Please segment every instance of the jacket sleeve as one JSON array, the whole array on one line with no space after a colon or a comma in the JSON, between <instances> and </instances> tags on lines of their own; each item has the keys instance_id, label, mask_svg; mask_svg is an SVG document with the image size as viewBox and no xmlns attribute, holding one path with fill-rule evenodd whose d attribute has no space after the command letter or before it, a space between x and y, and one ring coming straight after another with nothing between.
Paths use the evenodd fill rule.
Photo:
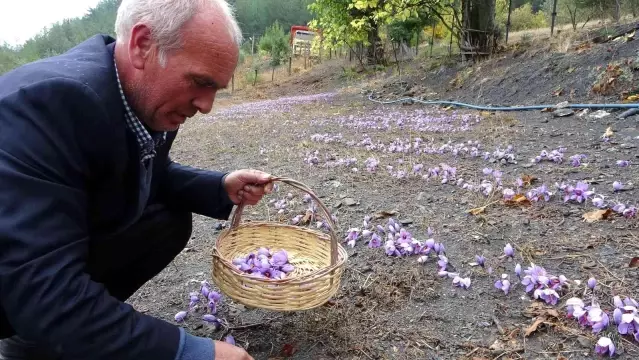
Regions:
<instances>
[{"instance_id":1,"label":"jacket sleeve","mask_svg":"<svg viewBox=\"0 0 639 360\"><path fill-rule=\"evenodd\" d=\"M93 281L85 271L88 251L87 206L89 200L86 190L88 155L94 149L83 145L92 141L108 141L88 136L88 127L106 120L97 95L81 83L65 79L53 79L30 85L0 100L0 303L12 327L24 338L41 343L61 345L65 359L135 359L174 360L185 343L184 334L173 324L135 311L131 306L112 297L102 285Z\"/></svg>"},{"instance_id":2,"label":"jacket sleeve","mask_svg":"<svg viewBox=\"0 0 639 360\"><path fill-rule=\"evenodd\" d=\"M227 173L216 171L200 169L180 164L168 158L165 175L161 189L161 196L165 198L167 202L179 208L184 209L202 215L218 219L228 219L233 208L234 204L229 197L222 184Z\"/></svg>"}]
</instances>

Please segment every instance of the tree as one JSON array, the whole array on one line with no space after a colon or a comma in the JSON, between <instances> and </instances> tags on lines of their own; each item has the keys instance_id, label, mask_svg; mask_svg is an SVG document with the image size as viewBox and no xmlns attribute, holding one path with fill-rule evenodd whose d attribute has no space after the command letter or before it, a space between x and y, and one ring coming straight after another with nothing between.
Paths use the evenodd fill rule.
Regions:
<instances>
[{"instance_id":1,"label":"tree","mask_svg":"<svg viewBox=\"0 0 639 360\"><path fill-rule=\"evenodd\" d=\"M308 6L314 17L310 24L313 28L321 29L325 46L348 46L352 49L358 42L368 47L367 62L371 64L382 60L384 55L382 46L378 46L380 42L379 29L384 25L399 21L405 21L411 18L419 18L425 14L436 14L440 19L444 0L316 0Z\"/></svg>"},{"instance_id":2,"label":"tree","mask_svg":"<svg viewBox=\"0 0 639 360\"><path fill-rule=\"evenodd\" d=\"M259 46L260 50L264 51L270 54L271 59L270 64L274 67L279 66L288 53L289 47L286 34L277 20L273 25L266 29L264 36L260 39Z\"/></svg>"},{"instance_id":3,"label":"tree","mask_svg":"<svg viewBox=\"0 0 639 360\"><path fill-rule=\"evenodd\" d=\"M460 48L464 51L483 56L492 52L499 34L498 29L495 25L495 9L496 5L495 0L462 0L463 28L463 37L460 43Z\"/></svg>"}]
</instances>

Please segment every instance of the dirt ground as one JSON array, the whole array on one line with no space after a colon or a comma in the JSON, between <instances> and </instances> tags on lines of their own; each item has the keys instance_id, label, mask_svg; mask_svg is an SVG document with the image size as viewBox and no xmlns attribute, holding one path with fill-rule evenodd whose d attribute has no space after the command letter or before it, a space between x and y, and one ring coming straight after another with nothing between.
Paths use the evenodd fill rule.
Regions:
<instances>
[{"instance_id":1,"label":"dirt ground","mask_svg":"<svg viewBox=\"0 0 639 360\"><path fill-rule=\"evenodd\" d=\"M202 309L190 314L182 325L194 334L220 339L230 334L257 359L595 359L595 344L601 335L611 335L623 360L639 358L639 343L631 337L612 336L617 328L612 320L613 296L639 298L639 267L630 267L631 260L639 255L638 215L627 218L614 213L602 221L586 222L582 215L597 210L590 196L585 202L565 201L558 184L584 182L609 205L639 206L639 118L615 119L615 113L599 119L591 112L556 118L547 112L490 113L418 105L380 105L367 100L365 94L372 90L389 98L400 96L397 77L367 79L339 88L328 89L335 79L311 71L305 77L263 93L272 99L255 101L249 94L222 95L214 113L193 120L183 127L173 148L172 159L197 167L229 171L240 168L255 168L306 183L338 219L338 235L345 240L351 227L363 230L365 216L370 216L369 228L388 225L389 217L375 217L385 211L416 239L425 242L429 237L444 245L449 271L471 280L469 289L454 286L452 278L438 275L438 258L432 252L425 263L418 262L419 255L387 256L384 245L371 249L361 234L353 248L342 242L350 255L339 292L328 305L304 312L283 313L246 308L223 296L216 315L224 325L218 328L202 321ZM147 284L130 301L136 308L172 322L175 314L189 307L189 293L199 291L201 281L210 281L211 250L223 221L195 216L193 239L172 265ZM560 55L544 54L516 59L511 56L478 66L491 72L478 101L474 90L482 83L480 75L469 76L462 87L443 92L458 73L440 70L441 98L473 99L481 103L537 103L553 99L554 104L569 98L547 94L556 81L568 81L569 75L557 79L548 74L541 59ZM307 209L300 193L283 185L259 205L246 210L243 219L287 222ZM544 267L549 275L567 277L556 306L528 294L514 272L517 263L525 270L533 264ZM561 57L552 69L573 65L575 76L565 90L581 84L580 99L599 101L585 90L591 83L583 76L597 66L606 66L613 56L590 50ZM599 335L566 316L565 302L572 297L581 297L587 304L594 300L610 315L610 326ZM553 195L546 201L508 205L503 202L503 188L525 193L544 184ZM418 97L436 88L436 77L418 82L419 63L403 88ZM615 44L614 59L621 60L636 57L637 42ZM563 161L530 162L538 155L562 149ZM296 195L281 215L271 201L286 199L288 192ZM513 285L508 295L494 285L506 273ZM590 276L598 281L593 295L585 285ZM477 254L485 257L485 267L471 266ZM442 184L444 168L455 167L456 171ZM478 190L482 181L494 187L487 195ZM571 165L571 156L585 154L579 166ZM513 258L503 256L507 243L514 248ZM439 176L423 178L434 167L440 168ZM502 189L497 185L494 170L501 172ZM607 141L601 137L609 127L614 132ZM621 191L612 190L615 180L624 184ZM493 157L499 153L513 155L501 161ZM531 180L529 184L518 188L517 179ZM627 168L616 165L619 160L631 161ZM526 72L547 74L533 77L518 73ZM507 71L516 71L513 75L497 77ZM423 165L421 172L414 173L415 165Z\"/></svg>"}]
</instances>

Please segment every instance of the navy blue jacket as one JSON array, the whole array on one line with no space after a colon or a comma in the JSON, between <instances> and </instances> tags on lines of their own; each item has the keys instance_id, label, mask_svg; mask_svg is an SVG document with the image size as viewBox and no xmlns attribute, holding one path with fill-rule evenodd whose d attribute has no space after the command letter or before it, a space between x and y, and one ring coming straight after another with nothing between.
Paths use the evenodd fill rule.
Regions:
<instances>
[{"instance_id":1,"label":"navy blue jacket","mask_svg":"<svg viewBox=\"0 0 639 360\"><path fill-rule=\"evenodd\" d=\"M92 281L85 271L88 246L92 234L111 234L131 223L138 209L140 155L134 135L126 129L123 104L119 93L113 62L114 38L98 34L62 55L28 64L0 76L0 335L8 336L15 332L27 339L62 346L67 359L135 359L171 360L197 357L181 352L207 340L193 337L174 324L137 312L129 305L110 296L103 285ZM196 169L172 162L168 154L177 132L169 132L154 161L151 198L198 214L221 219L227 219L234 205L222 188L223 173Z\"/></svg>"}]
</instances>

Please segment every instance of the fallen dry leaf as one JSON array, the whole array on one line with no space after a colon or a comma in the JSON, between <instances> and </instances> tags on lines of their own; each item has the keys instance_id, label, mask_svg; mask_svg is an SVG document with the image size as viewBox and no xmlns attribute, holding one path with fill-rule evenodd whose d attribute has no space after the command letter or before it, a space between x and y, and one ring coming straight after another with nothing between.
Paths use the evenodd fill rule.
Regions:
<instances>
[{"instance_id":1,"label":"fallen dry leaf","mask_svg":"<svg viewBox=\"0 0 639 360\"><path fill-rule=\"evenodd\" d=\"M517 194L510 200L504 200L505 205L531 205L530 199L529 201L524 194Z\"/></svg>"},{"instance_id":2,"label":"fallen dry leaf","mask_svg":"<svg viewBox=\"0 0 639 360\"><path fill-rule=\"evenodd\" d=\"M300 225L305 225L309 223L311 218L312 218L313 214L313 212L309 210L307 210L305 215L300 222Z\"/></svg>"},{"instance_id":3,"label":"fallen dry leaf","mask_svg":"<svg viewBox=\"0 0 639 360\"><path fill-rule=\"evenodd\" d=\"M521 178L524 184L524 186L529 186L539 178L529 175L525 174L521 176Z\"/></svg>"},{"instance_id":4,"label":"fallen dry leaf","mask_svg":"<svg viewBox=\"0 0 639 360\"><path fill-rule=\"evenodd\" d=\"M545 320L545 318L537 318L533 324L527 329L525 333L525 337L527 337L531 334L536 331L539 325L542 324Z\"/></svg>"},{"instance_id":5,"label":"fallen dry leaf","mask_svg":"<svg viewBox=\"0 0 639 360\"><path fill-rule=\"evenodd\" d=\"M614 133L611 127L608 127L605 132L603 136L601 137L608 137L608 138L614 135Z\"/></svg>"},{"instance_id":6,"label":"fallen dry leaf","mask_svg":"<svg viewBox=\"0 0 639 360\"><path fill-rule=\"evenodd\" d=\"M374 217L376 219L380 219L382 218L395 216L399 213L398 212L397 210L388 211L384 210L375 214Z\"/></svg>"},{"instance_id":7,"label":"fallen dry leaf","mask_svg":"<svg viewBox=\"0 0 639 360\"><path fill-rule=\"evenodd\" d=\"M610 208L605 210L597 210L590 212L586 213L583 215L584 221L590 223L602 220L606 220L613 212Z\"/></svg>"},{"instance_id":8,"label":"fallen dry leaf","mask_svg":"<svg viewBox=\"0 0 639 360\"><path fill-rule=\"evenodd\" d=\"M468 213L474 215L478 215L484 212L487 206L481 206L483 207L474 208L466 211L466 213Z\"/></svg>"},{"instance_id":9,"label":"fallen dry leaf","mask_svg":"<svg viewBox=\"0 0 639 360\"><path fill-rule=\"evenodd\" d=\"M631 268L635 268L635 267L639 268L639 257L635 257L633 258L632 258L629 264L630 269Z\"/></svg>"},{"instance_id":10,"label":"fallen dry leaf","mask_svg":"<svg viewBox=\"0 0 639 360\"><path fill-rule=\"evenodd\" d=\"M556 318L559 318L559 314L557 310L553 309L548 309L546 312L547 314Z\"/></svg>"}]
</instances>

